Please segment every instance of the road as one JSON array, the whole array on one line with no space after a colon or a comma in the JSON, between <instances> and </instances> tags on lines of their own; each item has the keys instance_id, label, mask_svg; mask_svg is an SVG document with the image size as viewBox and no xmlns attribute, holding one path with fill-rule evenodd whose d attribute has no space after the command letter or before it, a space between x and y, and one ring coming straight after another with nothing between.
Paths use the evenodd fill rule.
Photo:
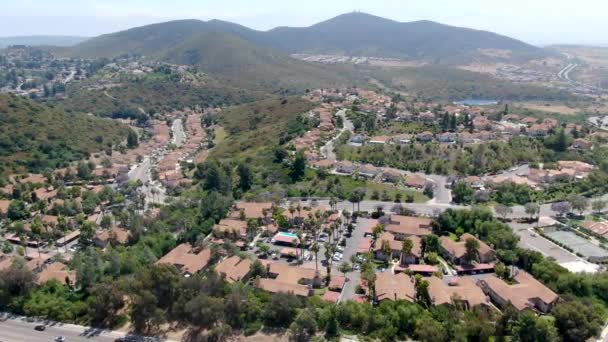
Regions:
<instances>
[{"instance_id":1,"label":"road","mask_svg":"<svg viewBox=\"0 0 608 342\"><path fill-rule=\"evenodd\" d=\"M181 146L186 140L186 133L184 132L182 119L178 119L180 118L174 120L171 128L173 133L172 143L177 146Z\"/></svg>"},{"instance_id":2,"label":"road","mask_svg":"<svg viewBox=\"0 0 608 342\"><path fill-rule=\"evenodd\" d=\"M354 130L354 126L350 120L346 116L346 110L342 109L336 113L336 115L342 117L343 121L343 126L339 133L333 138L328 141L320 150L323 156L327 159L335 162L337 158L334 149L334 144L336 139L347 130L353 132Z\"/></svg>"},{"instance_id":3,"label":"road","mask_svg":"<svg viewBox=\"0 0 608 342\"><path fill-rule=\"evenodd\" d=\"M68 342L77 341L103 341L110 342L117 338L125 335L124 333L100 330L87 327L66 324L54 323L48 326L45 331L38 331L34 330L35 326L41 323L29 322L20 317L10 318L3 316L0 320L0 342L48 342L53 341L56 336L64 336Z\"/></svg>"},{"instance_id":4,"label":"road","mask_svg":"<svg viewBox=\"0 0 608 342\"><path fill-rule=\"evenodd\" d=\"M569 76L571 72L579 66L578 64L574 63L570 63L563 69L558 73L558 78L562 79L562 80L570 82L574 82Z\"/></svg>"}]
</instances>

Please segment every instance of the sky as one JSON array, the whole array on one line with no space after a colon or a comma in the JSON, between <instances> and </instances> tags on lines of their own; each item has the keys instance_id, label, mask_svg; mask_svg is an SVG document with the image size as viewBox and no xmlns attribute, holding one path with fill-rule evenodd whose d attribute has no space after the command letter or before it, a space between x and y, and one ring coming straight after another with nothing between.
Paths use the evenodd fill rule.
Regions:
<instances>
[{"instance_id":1,"label":"sky","mask_svg":"<svg viewBox=\"0 0 608 342\"><path fill-rule=\"evenodd\" d=\"M308 0L304 1L282 0L19 0L0 0L0 36L31 35L63 35L94 36L144 25L178 19L220 19L235 22L255 29L264 30L279 26L308 26L341 14L357 10L399 21L430 20L452 25L492 31L538 45L557 44L608 44L608 0L510 0L506 1L490 0Z\"/></svg>"}]
</instances>

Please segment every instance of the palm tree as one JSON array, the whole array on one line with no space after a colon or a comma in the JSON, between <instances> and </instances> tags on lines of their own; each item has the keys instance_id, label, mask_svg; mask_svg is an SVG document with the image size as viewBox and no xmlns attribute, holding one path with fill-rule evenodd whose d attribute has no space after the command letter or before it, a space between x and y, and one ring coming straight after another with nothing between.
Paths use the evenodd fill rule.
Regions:
<instances>
[{"instance_id":1,"label":"palm tree","mask_svg":"<svg viewBox=\"0 0 608 342\"><path fill-rule=\"evenodd\" d=\"M346 223L350 223L351 213L349 211L345 210L342 213L342 214L345 218L346 219Z\"/></svg>"},{"instance_id":2,"label":"palm tree","mask_svg":"<svg viewBox=\"0 0 608 342\"><path fill-rule=\"evenodd\" d=\"M392 250L389 241L385 240L381 240L381 250L382 254L386 256L388 262L392 257Z\"/></svg>"},{"instance_id":3,"label":"palm tree","mask_svg":"<svg viewBox=\"0 0 608 342\"><path fill-rule=\"evenodd\" d=\"M335 198L335 197L332 196L329 201L331 211L334 211L336 206L337 202Z\"/></svg>"},{"instance_id":4,"label":"palm tree","mask_svg":"<svg viewBox=\"0 0 608 342\"><path fill-rule=\"evenodd\" d=\"M320 248L317 242L314 242L312 246L311 247L311 251L314 253L315 257L315 269L317 273L318 271L318 253L320 250Z\"/></svg>"},{"instance_id":5,"label":"palm tree","mask_svg":"<svg viewBox=\"0 0 608 342\"><path fill-rule=\"evenodd\" d=\"M292 206L294 205L290 205L288 209L289 213L290 212L292 220L293 220L294 216L294 212L297 210Z\"/></svg>"}]
</instances>

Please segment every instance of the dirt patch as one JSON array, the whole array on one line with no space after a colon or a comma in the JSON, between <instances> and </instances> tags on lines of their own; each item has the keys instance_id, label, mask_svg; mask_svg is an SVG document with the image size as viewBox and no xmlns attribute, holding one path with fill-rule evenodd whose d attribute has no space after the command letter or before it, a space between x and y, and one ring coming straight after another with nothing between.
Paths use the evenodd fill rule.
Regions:
<instances>
[{"instance_id":1,"label":"dirt patch","mask_svg":"<svg viewBox=\"0 0 608 342\"><path fill-rule=\"evenodd\" d=\"M526 108L531 110L535 110L548 112L569 115L573 115L581 112L583 110L580 108L572 108L565 105L555 104L531 103L520 103L516 105L519 107Z\"/></svg>"}]
</instances>

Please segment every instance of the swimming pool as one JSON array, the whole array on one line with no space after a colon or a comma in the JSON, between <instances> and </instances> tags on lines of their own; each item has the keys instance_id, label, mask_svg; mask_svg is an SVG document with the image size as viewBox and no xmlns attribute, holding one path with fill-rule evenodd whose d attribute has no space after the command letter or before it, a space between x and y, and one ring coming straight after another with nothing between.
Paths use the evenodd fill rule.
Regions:
<instances>
[{"instance_id":1,"label":"swimming pool","mask_svg":"<svg viewBox=\"0 0 608 342\"><path fill-rule=\"evenodd\" d=\"M276 235L284 236L290 238L296 238L298 237L297 234L293 233L285 232L280 232Z\"/></svg>"}]
</instances>

